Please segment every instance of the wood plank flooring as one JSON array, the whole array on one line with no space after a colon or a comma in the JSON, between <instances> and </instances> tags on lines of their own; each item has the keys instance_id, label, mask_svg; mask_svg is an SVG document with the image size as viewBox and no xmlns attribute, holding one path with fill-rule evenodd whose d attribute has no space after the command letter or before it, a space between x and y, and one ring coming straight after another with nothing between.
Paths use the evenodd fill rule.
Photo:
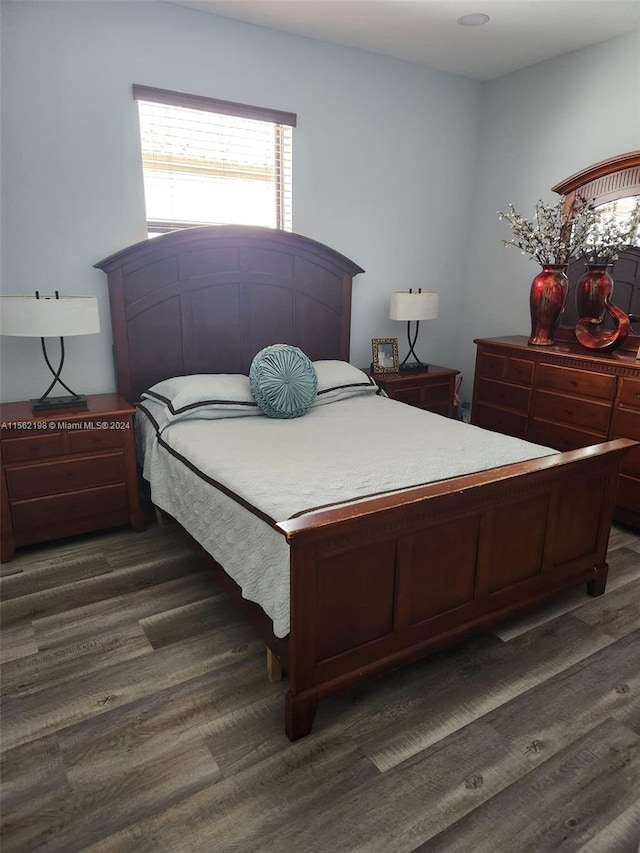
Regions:
<instances>
[{"instance_id":1,"label":"wood plank flooring","mask_svg":"<svg viewBox=\"0 0 640 853\"><path fill-rule=\"evenodd\" d=\"M126 529L23 550L1 568L2 853L42 851L109 853L247 853L273 851L280 853L545 853L638 853L640 837L640 536L624 528L614 529L609 548L610 579L606 596L592 600L582 588L510 623L320 704L312 735L291 745L283 733L283 700L287 682L267 681L264 648L184 543L175 526L151 526L142 535Z\"/></svg>"}]
</instances>

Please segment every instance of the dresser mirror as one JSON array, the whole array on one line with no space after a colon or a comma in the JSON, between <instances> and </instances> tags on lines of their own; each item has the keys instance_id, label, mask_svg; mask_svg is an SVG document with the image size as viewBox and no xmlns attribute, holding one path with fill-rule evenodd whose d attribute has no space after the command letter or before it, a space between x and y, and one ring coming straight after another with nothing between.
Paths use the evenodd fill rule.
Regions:
<instances>
[{"instance_id":1,"label":"dresser mirror","mask_svg":"<svg viewBox=\"0 0 640 853\"><path fill-rule=\"evenodd\" d=\"M618 217L626 217L640 195L640 151L633 151L601 162L586 168L554 186L553 191L563 196L567 212L571 211L577 197L587 199L596 206L614 208ZM621 253L610 269L614 285L611 301L629 315L640 316L640 246ZM575 326L578 320L575 297L575 290L578 280L585 270L584 260L576 260L568 266L569 289L556 337L560 340L575 341ZM640 321L634 321L631 333L621 348L635 353L640 345ZM604 328L613 328L612 320L606 319Z\"/></svg>"}]
</instances>

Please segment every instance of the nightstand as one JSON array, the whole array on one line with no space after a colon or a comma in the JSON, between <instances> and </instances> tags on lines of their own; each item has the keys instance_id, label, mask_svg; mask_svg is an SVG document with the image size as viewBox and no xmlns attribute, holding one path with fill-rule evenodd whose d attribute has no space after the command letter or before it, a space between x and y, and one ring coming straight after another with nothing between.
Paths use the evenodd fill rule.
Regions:
<instances>
[{"instance_id":1,"label":"nightstand","mask_svg":"<svg viewBox=\"0 0 640 853\"><path fill-rule=\"evenodd\" d=\"M417 369L403 372L391 373L373 373L366 371L386 393L390 398L404 402L410 405L453 418L455 414L454 398L456 378L460 371L435 365L429 365L427 369Z\"/></svg>"},{"instance_id":2,"label":"nightstand","mask_svg":"<svg viewBox=\"0 0 640 853\"><path fill-rule=\"evenodd\" d=\"M0 405L0 449L2 460L2 501L1 562L9 561L17 547L126 524L137 530L144 529L144 516L139 503L133 420L134 408L116 393L88 396L88 408L33 414L28 401Z\"/></svg>"}]
</instances>

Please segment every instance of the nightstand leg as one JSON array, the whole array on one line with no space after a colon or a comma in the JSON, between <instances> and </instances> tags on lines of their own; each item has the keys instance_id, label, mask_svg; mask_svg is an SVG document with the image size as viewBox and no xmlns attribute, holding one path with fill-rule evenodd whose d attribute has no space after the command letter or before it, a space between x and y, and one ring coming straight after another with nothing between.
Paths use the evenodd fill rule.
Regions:
<instances>
[{"instance_id":1,"label":"nightstand leg","mask_svg":"<svg viewBox=\"0 0 640 853\"><path fill-rule=\"evenodd\" d=\"M3 538L0 543L0 562L3 563L10 561L14 555L15 551L15 541L12 536L11 538Z\"/></svg>"}]
</instances>

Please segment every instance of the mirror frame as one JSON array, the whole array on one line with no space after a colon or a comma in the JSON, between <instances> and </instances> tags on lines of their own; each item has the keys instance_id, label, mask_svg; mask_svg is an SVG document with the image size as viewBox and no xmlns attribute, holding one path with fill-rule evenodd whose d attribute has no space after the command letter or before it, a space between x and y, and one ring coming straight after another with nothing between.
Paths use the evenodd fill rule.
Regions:
<instances>
[{"instance_id":1,"label":"mirror frame","mask_svg":"<svg viewBox=\"0 0 640 853\"><path fill-rule=\"evenodd\" d=\"M563 196L565 213L569 219L577 195L591 200L597 205L636 195L640 196L640 150L636 150L601 161L578 172L553 186L551 190ZM640 344L640 333L632 332L619 350L623 352L627 350L636 352ZM557 331L557 338L575 341L574 327L560 325Z\"/></svg>"}]
</instances>

